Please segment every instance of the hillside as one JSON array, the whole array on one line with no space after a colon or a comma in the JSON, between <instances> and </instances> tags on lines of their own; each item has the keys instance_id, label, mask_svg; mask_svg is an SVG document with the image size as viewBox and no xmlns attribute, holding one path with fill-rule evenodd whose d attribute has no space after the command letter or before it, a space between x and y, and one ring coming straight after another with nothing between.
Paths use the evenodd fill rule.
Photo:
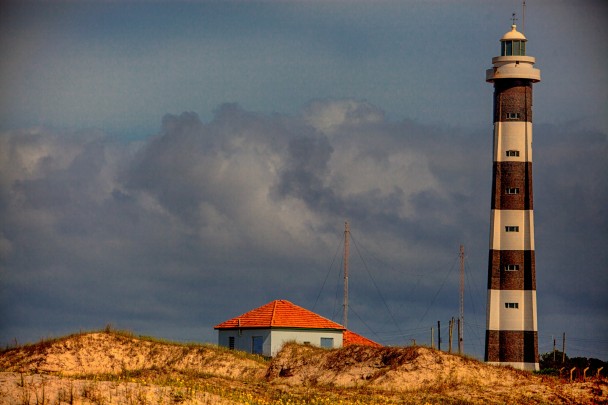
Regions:
<instances>
[{"instance_id":1,"label":"hillside","mask_svg":"<svg viewBox=\"0 0 608 405\"><path fill-rule=\"evenodd\" d=\"M608 403L608 387L605 380L590 379L586 382L569 383L554 377L544 377L507 368L490 366L472 359L448 354L424 347L382 348L355 346L333 350L289 344L271 361L262 358L209 345L186 345L134 337L129 334L107 331L74 335L50 341L9 349L0 353L0 404L48 403L101 404L150 404L167 403L204 404L332 404L340 401L344 404L425 404L444 403L451 404L524 403L535 404Z\"/></svg>"}]
</instances>

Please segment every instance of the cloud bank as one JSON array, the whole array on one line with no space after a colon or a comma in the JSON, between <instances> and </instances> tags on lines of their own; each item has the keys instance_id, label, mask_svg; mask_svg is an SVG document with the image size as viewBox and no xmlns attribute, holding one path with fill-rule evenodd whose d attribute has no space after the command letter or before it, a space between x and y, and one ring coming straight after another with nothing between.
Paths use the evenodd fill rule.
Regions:
<instances>
[{"instance_id":1,"label":"cloud bank","mask_svg":"<svg viewBox=\"0 0 608 405\"><path fill-rule=\"evenodd\" d=\"M101 327L107 323L149 334L181 340L216 341L212 325L274 299L285 298L339 321L339 249L345 219L350 222L353 236L351 283L352 328L386 344L403 344L414 338L424 342L437 318L446 321L458 311L457 271L454 267L459 244L467 246L467 274L468 351L483 353L491 175L491 127L477 134L453 128L423 126L412 121L389 122L382 109L361 100L313 100L297 115L255 113L230 103L218 107L209 123L190 112L163 117L159 133L142 141L123 142L94 131L69 132L41 127L1 133L0 139L0 177L1 337L3 343ZM607 222L606 207L606 135L569 128L535 127L535 185L540 337L575 327L594 337L608 331L608 325L600 309L606 307ZM581 310L589 315L584 324L576 319ZM576 311L567 309L575 301Z\"/></svg>"}]
</instances>

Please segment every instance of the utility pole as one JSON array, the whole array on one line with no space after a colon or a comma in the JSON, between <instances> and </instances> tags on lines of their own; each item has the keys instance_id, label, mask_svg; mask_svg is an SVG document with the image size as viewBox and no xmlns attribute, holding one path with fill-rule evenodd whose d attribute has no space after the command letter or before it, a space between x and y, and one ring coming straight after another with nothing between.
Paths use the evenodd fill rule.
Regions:
<instances>
[{"instance_id":1,"label":"utility pole","mask_svg":"<svg viewBox=\"0 0 608 405\"><path fill-rule=\"evenodd\" d=\"M553 338L553 362L555 365L556 357L556 340L554 336Z\"/></svg>"},{"instance_id":2,"label":"utility pole","mask_svg":"<svg viewBox=\"0 0 608 405\"><path fill-rule=\"evenodd\" d=\"M562 363L566 362L565 361L565 355L566 337L565 332L563 332L563 338L562 355Z\"/></svg>"},{"instance_id":3,"label":"utility pole","mask_svg":"<svg viewBox=\"0 0 608 405\"><path fill-rule=\"evenodd\" d=\"M454 318L453 316L451 320L450 318L450 326L448 332L449 336L448 343L448 353L452 353L452 337L453 333L452 331L454 328Z\"/></svg>"},{"instance_id":4,"label":"utility pole","mask_svg":"<svg viewBox=\"0 0 608 405\"><path fill-rule=\"evenodd\" d=\"M462 350L461 346L460 341L461 343L460 336L459 338L458 349L458 353L461 354L463 354L461 348ZM457 321L457 328L459 334L460 332L461 325L461 321L459 318Z\"/></svg>"},{"instance_id":5,"label":"utility pole","mask_svg":"<svg viewBox=\"0 0 608 405\"><path fill-rule=\"evenodd\" d=\"M441 340L440 325L440 321L437 321L438 335L438 350L441 350Z\"/></svg>"},{"instance_id":6,"label":"utility pole","mask_svg":"<svg viewBox=\"0 0 608 405\"><path fill-rule=\"evenodd\" d=\"M434 330L432 326L431 328L431 348L435 349L434 338Z\"/></svg>"},{"instance_id":7,"label":"utility pole","mask_svg":"<svg viewBox=\"0 0 608 405\"><path fill-rule=\"evenodd\" d=\"M343 319L343 325L347 330L348 316L348 269L349 247L349 225L347 221L345 222L344 239L344 286Z\"/></svg>"},{"instance_id":8,"label":"utility pole","mask_svg":"<svg viewBox=\"0 0 608 405\"><path fill-rule=\"evenodd\" d=\"M458 325L458 351L461 355L464 351L463 331L464 327L464 286L465 282L464 265L464 256L465 258L464 249L464 245L460 245L460 317Z\"/></svg>"}]
</instances>

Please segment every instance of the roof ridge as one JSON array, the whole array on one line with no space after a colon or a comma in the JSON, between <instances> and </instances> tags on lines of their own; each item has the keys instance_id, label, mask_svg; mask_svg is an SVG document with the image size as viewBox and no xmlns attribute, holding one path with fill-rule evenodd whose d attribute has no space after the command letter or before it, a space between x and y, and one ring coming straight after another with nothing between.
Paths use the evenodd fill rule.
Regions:
<instances>
[{"instance_id":1,"label":"roof ridge","mask_svg":"<svg viewBox=\"0 0 608 405\"><path fill-rule=\"evenodd\" d=\"M274 326L275 322L275 318L277 303L281 300L275 300L273 303L273 308L271 317L270 322L270 326Z\"/></svg>"},{"instance_id":2,"label":"roof ridge","mask_svg":"<svg viewBox=\"0 0 608 405\"><path fill-rule=\"evenodd\" d=\"M258 328L279 327L313 329L326 329L345 330L344 326L330 320L305 308L299 306L287 300L278 299L270 302L262 306L219 324L214 327L216 329L247 328Z\"/></svg>"}]
</instances>

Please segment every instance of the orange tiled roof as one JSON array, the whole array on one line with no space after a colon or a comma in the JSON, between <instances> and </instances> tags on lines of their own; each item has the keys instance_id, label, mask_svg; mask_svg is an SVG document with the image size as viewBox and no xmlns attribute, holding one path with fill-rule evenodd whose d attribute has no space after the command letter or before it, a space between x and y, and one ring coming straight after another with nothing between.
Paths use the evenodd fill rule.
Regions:
<instances>
[{"instance_id":1,"label":"orange tiled roof","mask_svg":"<svg viewBox=\"0 0 608 405\"><path fill-rule=\"evenodd\" d=\"M276 300L257 308L239 316L226 321L215 326L214 329L253 328L285 327L290 328L323 329L327 329L346 330L343 326L325 318L313 312L298 306L286 300Z\"/></svg>"},{"instance_id":2,"label":"orange tiled roof","mask_svg":"<svg viewBox=\"0 0 608 405\"><path fill-rule=\"evenodd\" d=\"M355 333L349 330L345 330L343 334L343 346L345 347L351 345L362 345L376 347L382 347L382 345L376 342Z\"/></svg>"}]
</instances>

